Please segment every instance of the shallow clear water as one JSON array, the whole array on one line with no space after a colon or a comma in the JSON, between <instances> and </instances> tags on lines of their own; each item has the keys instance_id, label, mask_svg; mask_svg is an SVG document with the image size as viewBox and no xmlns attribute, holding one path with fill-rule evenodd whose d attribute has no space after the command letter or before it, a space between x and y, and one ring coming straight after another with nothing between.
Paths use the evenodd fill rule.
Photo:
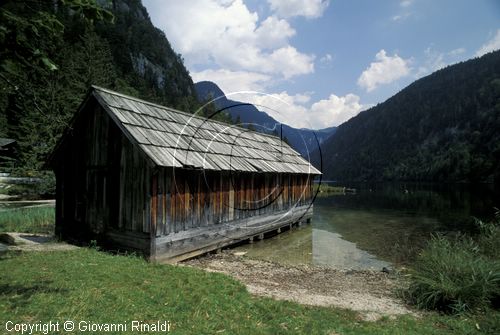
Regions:
<instances>
[{"instance_id":1,"label":"shallow clear water","mask_svg":"<svg viewBox=\"0 0 500 335\"><path fill-rule=\"evenodd\" d=\"M452 234L457 232L474 230L473 216L484 219L491 218L494 212L493 207L499 207L499 193L489 186L478 186L474 187L412 184L376 184L374 185L347 185L358 190L357 194L335 195L317 198L314 204L314 213L312 224L302 228L281 234L263 241L238 247L238 251L245 251L247 257L268 260L284 264L309 264L344 269L380 269L396 264L409 264L433 233Z\"/></svg>"}]
</instances>

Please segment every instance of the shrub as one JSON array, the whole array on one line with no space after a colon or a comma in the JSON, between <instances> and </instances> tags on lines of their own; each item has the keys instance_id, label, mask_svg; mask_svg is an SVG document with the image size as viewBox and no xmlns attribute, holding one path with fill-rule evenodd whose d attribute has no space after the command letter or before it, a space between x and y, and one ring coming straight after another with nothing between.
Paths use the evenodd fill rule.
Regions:
<instances>
[{"instance_id":1,"label":"shrub","mask_svg":"<svg viewBox=\"0 0 500 335\"><path fill-rule=\"evenodd\" d=\"M489 242L499 236L496 228L487 234L482 233L478 240L489 241L482 244L469 237L461 236L451 240L441 236L434 236L418 257L411 271L411 283L407 293L411 302L421 308L439 310L448 312L459 313L476 308L482 308L491 306L492 301L500 295L500 264L497 257L486 257L495 252L491 250L482 250L485 246L489 248ZM494 236L489 233L495 232Z\"/></svg>"},{"instance_id":2,"label":"shrub","mask_svg":"<svg viewBox=\"0 0 500 335\"><path fill-rule=\"evenodd\" d=\"M479 229L479 235L477 238L478 247L480 248L480 252L491 259L498 259L499 255L500 245L500 210L496 209L495 216L495 220L490 222L483 222L479 220L476 220L476 223Z\"/></svg>"}]
</instances>

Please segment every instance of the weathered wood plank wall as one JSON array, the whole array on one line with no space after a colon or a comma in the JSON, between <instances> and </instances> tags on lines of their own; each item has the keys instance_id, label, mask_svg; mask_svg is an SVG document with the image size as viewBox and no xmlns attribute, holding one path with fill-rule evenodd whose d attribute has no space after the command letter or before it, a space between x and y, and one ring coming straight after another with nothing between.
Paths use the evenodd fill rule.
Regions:
<instances>
[{"instance_id":1,"label":"weathered wood plank wall","mask_svg":"<svg viewBox=\"0 0 500 335\"><path fill-rule=\"evenodd\" d=\"M152 216L152 226L155 231L155 236L162 236L212 224L218 224L247 218L257 215L264 215L287 210L292 207L306 205L310 202L312 189L310 177L306 175L231 173L204 172L196 170L169 169L163 168L156 171L151 180L152 189L150 205Z\"/></svg>"},{"instance_id":2,"label":"weathered wood plank wall","mask_svg":"<svg viewBox=\"0 0 500 335\"><path fill-rule=\"evenodd\" d=\"M114 245L148 253L150 245L149 235L143 236L150 231L150 209L149 205L151 190L151 168L144 156L123 134L103 109L93 103L80 117L71 137L66 142L65 147L60 152L59 163L55 169L57 181L56 218L56 232L64 237L77 239L98 238L107 235Z\"/></svg>"},{"instance_id":3,"label":"weathered wood plank wall","mask_svg":"<svg viewBox=\"0 0 500 335\"><path fill-rule=\"evenodd\" d=\"M150 224L155 222L151 218L150 208L148 204L150 200L150 190L152 186L150 184L152 169L145 158L139 151L137 147L131 144L129 140L122 136L119 139L121 147L121 151L119 169L119 186L116 191L120 193L115 196L119 197L118 220L110 226L120 230L150 233Z\"/></svg>"}]
</instances>

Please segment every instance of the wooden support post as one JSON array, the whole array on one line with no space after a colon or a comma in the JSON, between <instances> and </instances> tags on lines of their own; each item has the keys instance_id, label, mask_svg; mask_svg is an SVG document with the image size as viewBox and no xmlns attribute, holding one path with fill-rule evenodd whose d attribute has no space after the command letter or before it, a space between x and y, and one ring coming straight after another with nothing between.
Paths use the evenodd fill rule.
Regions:
<instances>
[{"instance_id":1,"label":"wooden support post","mask_svg":"<svg viewBox=\"0 0 500 335\"><path fill-rule=\"evenodd\" d=\"M254 237L253 236L249 238L249 243L252 244L254 243Z\"/></svg>"},{"instance_id":2,"label":"wooden support post","mask_svg":"<svg viewBox=\"0 0 500 335\"><path fill-rule=\"evenodd\" d=\"M263 240L264 238L264 234L262 233L260 234L259 234L258 238L259 240Z\"/></svg>"},{"instance_id":3,"label":"wooden support post","mask_svg":"<svg viewBox=\"0 0 500 335\"><path fill-rule=\"evenodd\" d=\"M278 228L277 231L278 234L282 233L281 232L281 228Z\"/></svg>"}]
</instances>

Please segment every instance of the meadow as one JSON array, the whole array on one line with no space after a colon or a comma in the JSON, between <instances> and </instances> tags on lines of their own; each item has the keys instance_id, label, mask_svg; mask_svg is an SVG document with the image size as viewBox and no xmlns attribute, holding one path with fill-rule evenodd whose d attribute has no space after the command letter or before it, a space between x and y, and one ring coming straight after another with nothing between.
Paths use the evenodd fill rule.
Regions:
<instances>
[{"instance_id":1,"label":"meadow","mask_svg":"<svg viewBox=\"0 0 500 335\"><path fill-rule=\"evenodd\" d=\"M243 284L228 276L185 266L149 263L137 255L112 254L101 250L95 246L69 251L7 251L0 254L0 332L6 332L6 325L35 323L42 324L50 322L63 324L66 320L74 321L77 328L72 333L83 333L77 331L81 321L83 327L92 324L100 325L123 324L128 325L126 331L106 332L106 334L135 334L131 323L151 324L167 321L171 332L177 334L428 334L498 334L500 322L500 312L478 304L454 314L434 311L421 312L419 316L407 315L396 317L383 317L376 321L365 321L359 313L345 309L308 306L250 295ZM39 232L50 226L50 209L33 208L2 215L0 227L3 231L8 230ZM28 221L16 228L21 212L24 217L41 217ZM56 334L69 334L61 328ZM482 245L487 245L491 240L484 240Z\"/></svg>"}]
</instances>

